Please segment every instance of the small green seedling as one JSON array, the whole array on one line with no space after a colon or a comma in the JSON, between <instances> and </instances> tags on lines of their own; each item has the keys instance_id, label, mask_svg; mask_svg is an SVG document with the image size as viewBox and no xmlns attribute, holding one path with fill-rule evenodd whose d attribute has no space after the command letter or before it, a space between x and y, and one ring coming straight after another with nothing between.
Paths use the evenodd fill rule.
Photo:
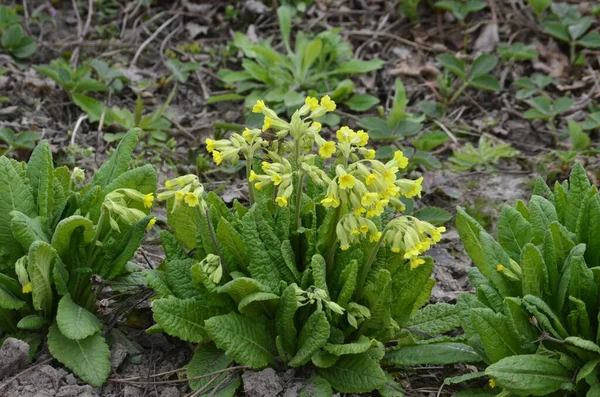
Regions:
<instances>
[{"instance_id":1,"label":"small green seedling","mask_svg":"<svg viewBox=\"0 0 600 397\"><path fill-rule=\"evenodd\" d=\"M531 77L524 77L517 80L512 84L519 89L516 94L516 99L520 100L524 100L532 97L535 95L549 96L544 90L545 87L554 82L554 78L550 76L546 76L538 73L534 73Z\"/></svg>"},{"instance_id":2,"label":"small green seedling","mask_svg":"<svg viewBox=\"0 0 600 397\"><path fill-rule=\"evenodd\" d=\"M451 55L446 54L440 55L436 58L442 65L445 69L445 73L443 77L444 87L439 91L446 100L446 104L451 104L456 101L465 90L470 87L497 92L500 90L500 85L497 79L489 74L494 69L498 62L497 58L491 55L485 54L480 55L472 64L468 72L466 70L466 65L464 61L459 59ZM463 83L456 91L453 90L454 82L450 77L450 73Z\"/></svg>"},{"instance_id":3,"label":"small green seedling","mask_svg":"<svg viewBox=\"0 0 600 397\"><path fill-rule=\"evenodd\" d=\"M541 20L544 11L552 4L552 0L527 0L529 4L533 10L539 20Z\"/></svg>"},{"instance_id":4,"label":"small green seedling","mask_svg":"<svg viewBox=\"0 0 600 397\"><path fill-rule=\"evenodd\" d=\"M576 121L568 120L568 130L571 142L571 149L574 151L584 151L588 149L591 145L591 141L589 137L583 130L581 126Z\"/></svg>"},{"instance_id":5,"label":"small green seedling","mask_svg":"<svg viewBox=\"0 0 600 397\"><path fill-rule=\"evenodd\" d=\"M23 32L23 28L21 26L21 18L14 9L4 6L0 6L0 41L1 47L16 59L22 59L27 58L35 53L37 46L35 40Z\"/></svg>"},{"instance_id":6,"label":"small green seedling","mask_svg":"<svg viewBox=\"0 0 600 397\"><path fill-rule=\"evenodd\" d=\"M37 141L40 140L40 136L37 132L29 131L24 131L20 133L15 134L13 130L9 128L0 128L0 141L4 142L8 147L7 149L2 152L2 149L0 149L1 154L5 156L10 156L14 152L18 150L24 150L29 151L33 149Z\"/></svg>"},{"instance_id":7,"label":"small green seedling","mask_svg":"<svg viewBox=\"0 0 600 397\"><path fill-rule=\"evenodd\" d=\"M565 3L553 3L551 7L553 14L544 21L543 25L544 31L556 39L568 43L570 48L570 60L572 64L581 65L585 62L584 54L577 54L577 47L581 47L595 49L600 48L600 34L590 30L594 22L594 18L587 16L582 16L577 10L576 6Z\"/></svg>"},{"instance_id":8,"label":"small green seedling","mask_svg":"<svg viewBox=\"0 0 600 397\"><path fill-rule=\"evenodd\" d=\"M187 82L190 73L200 69L200 64L193 62L182 62L176 59L169 59L166 64L169 69L178 82L183 84Z\"/></svg>"},{"instance_id":9,"label":"small green seedling","mask_svg":"<svg viewBox=\"0 0 600 397\"><path fill-rule=\"evenodd\" d=\"M472 13L481 10L486 7L486 3L484 1L474 0L470 0L465 2L450 0L443 0L435 3L434 7L438 9L444 10L452 13L455 18L456 18L463 29L464 34L463 47L465 53L467 52L468 42L468 25L466 22L466 18Z\"/></svg>"},{"instance_id":10,"label":"small green seedling","mask_svg":"<svg viewBox=\"0 0 600 397\"><path fill-rule=\"evenodd\" d=\"M527 111L523 114L523 117L530 120L541 119L552 123L555 117L567 111L574 103L572 99L568 97L561 97L555 100L554 100L548 96L539 96L529 99L527 102L532 108Z\"/></svg>"},{"instance_id":11,"label":"small green seedling","mask_svg":"<svg viewBox=\"0 0 600 397\"><path fill-rule=\"evenodd\" d=\"M510 45L506 44L500 44L498 47L498 53L502 61L507 64L510 65L514 64L515 62L527 60L535 60L538 58L538 54L533 46L527 46L522 43L518 42Z\"/></svg>"},{"instance_id":12,"label":"small green seedling","mask_svg":"<svg viewBox=\"0 0 600 397\"><path fill-rule=\"evenodd\" d=\"M583 130L587 131L600 129L600 111L594 111L596 112L589 113L587 119L583 121L582 126Z\"/></svg>"},{"instance_id":13,"label":"small green seedling","mask_svg":"<svg viewBox=\"0 0 600 397\"><path fill-rule=\"evenodd\" d=\"M494 170L496 166L502 158L513 158L519 156L520 152L512 148L510 144L506 143L498 144L494 144L487 140L485 136L481 136L477 148L468 142L464 147L459 150L454 150L453 155L449 160L453 165L454 169L461 172L473 170L477 171Z\"/></svg>"}]
</instances>

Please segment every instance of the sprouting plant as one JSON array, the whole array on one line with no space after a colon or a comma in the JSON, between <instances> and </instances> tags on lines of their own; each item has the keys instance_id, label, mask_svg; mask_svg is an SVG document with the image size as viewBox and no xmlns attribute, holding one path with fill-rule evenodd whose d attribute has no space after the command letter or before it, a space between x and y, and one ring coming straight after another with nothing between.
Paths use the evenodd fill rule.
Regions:
<instances>
[{"instance_id":1,"label":"sprouting plant","mask_svg":"<svg viewBox=\"0 0 600 397\"><path fill-rule=\"evenodd\" d=\"M31 131L24 131L20 133L15 134L13 130L9 128L0 128L0 140L8 146L5 150L3 149L2 155L7 157L13 154L15 151L22 150L30 151L36 146L36 142L40 140L40 136L39 133Z\"/></svg>"},{"instance_id":2,"label":"sprouting plant","mask_svg":"<svg viewBox=\"0 0 600 397\"><path fill-rule=\"evenodd\" d=\"M183 84L187 82L190 72L200 69L200 65L196 62L182 62L177 59L169 59L166 64L169 69L178 82Z\"/></svg>"},{"instance_id":3,"label":"sprouting plant","mask_svg":"<svg viewBox=\"0 0 600 397\"><path fill-rule=\"evenodd\" d=\"M515 81L513 85L519 89L516 94L516 99L520 100L524 100L532 97L536 94L542 96L549 96L549 94L543 89L556 80L552 77L543 75L538 73L534 73L531 77L523 77Z\"/></svg>"},{"instance_id":4,"label":"sprouting plant","mask_svg":"<svg viewBox=\"0 0 600 397\"><path fill-rule=\"evenodd\" d=\"M571 150L576 151L582 151L587 150L591 146L591 142L590 138L583 130L580 124L572 120L568 120L567 128L569 135L571 143Z\"/></svg>"},{"instance_id":5,"label":"sprouting plant","mask_svg":"<svg viewBox=\"0 0 600 397\"><path fill-rule=\"evenodd\" d=\"M532 108L524 112L523 116L525 119L532 120L538 119L545 120L553 133L555 143L556 143L558 134L556 129L555 122L556 117L570 109L573 104L573 100L568 97L560 97L555 100L549 96L545 95L542 95L528 99L526 103Z\"/></svg>"},{"instance_id":6,"label":"sprouting plant","mask_svg":"<svg viewBox=\"0 0 600 397\"><path fill-rule=\"evenodd\" d=\"M405 15L409 20L414 21L418 20L418 7L421 0L398 0L400 4L399 7L399 12Z\"/></svg>"},{"instance_id":7,"label":"sprouting plant","mask_svg":"<svg viewBox=\"0 0 600 397\"><path fill-rule=\"evenodd\" d=\"M246 164L250 205L235 202L230 210L214 192L206 194L196 175L185 175L169 181L157 197L167 202L167 217L172 233L164 232L162 236L167 259L161 269L145 272L148 282L159 294L152 307L156 324L151 331L162 331L199 345L188 367L189 378L226 368L234 362L254 369L278 366L285 368L309 367L314 375L302 388L323 396L332 396L332 388L341 392L365 392L385 388L387 383L402 387L387 379L380 363L384 355L384 343L404 333L413 313L428 300L433 281L430 277L433 261L420 255L439 240L444 229L412 216L393 214L405 208L400 199L420 196L422 179L412 180L399 176L409 163L400 150L386 163L374 159L375 150L368 148L369 134L343 127L336 132L336 141L326 141L320 134L321 125L315 119L335 110L336 104L326 95L320 101L311 96L288 120L281 118L260 99L251 109L265 116L263 128L233 133L229 139L206 139L206 147L218 165ZM221 382L233 391L239 386L239 376L224 376L214 385L207 385L208 379L190 383L191 389L208 391ZM275 137L271 142L263 139L263 132Z\"/></svg>"},{"instance_id":8,"label":"sprouting plant","mask_svg":"<svg viewBox=\"0 0 600 397\"><path fill-rule=\"evenodd\" d=\"M435 2L434 6L435 8L451 12L452 14L458 21L463 30L463 48L465 53L467 52L468 44L468 24L465 19L472 13L484 9L487 5L484 1L476 0L458 1L460 0L443 0Z\"/></svg>"},{"instance_id":9,"label":"sprouting plant","mask_svg":"<svg viewBox=\"0 0 600 397\"><path fill-rule=\"evenodd\" d=\"M1 48L7 52L15 58L20 59L28 58L35 53L37 46L35 40L23 32L23 28L21 26L21 17L16 13L15 9L5 6L0 6L0 40Z\"/></svg>"},{"instance_id":10,"label":"sprouting plant","mask_svg":"<svg viewBox=\"0 0 600 397\"><path fill-rule=\"evenodd\" d=\"M498 220L498 234L496 240L459 207L456 225L467 252L475 265L469 272L469 277L476 290L476 295L464 294L459 299L458 307L465 336L476 349L487 366L484 374L490 378L490 386L504 390L504 394L545 396L556 395L590 396L594 394L600 384L597 376L600 348L597 344L598 326L598 282L595 275L600 264L600 242L597 238L600 215L600 198L597 188L589 183L584 167L575 163L569 181L555 183L553 192L539 177L528 205L519 200L514 206L504 206Z\"/></svg>"},{"instance_id":11,"label":"sprouting plant","mask_svg":"<svg viewBox=\"0 0 600 397\"><path fill-rule=\"evenodd\" d=\"M535 60L538 58L538 54L533 46L527 46L519 42L517 42L510 45L506 44L500 44L498 47L498 53L501 60L509 65L511 65L518 61L529 60Z\"/></svg>"},{"instance_id":12,"label":"sprouting plant","mask_svg":"<svg viewBox=\"0 0 600 397\"><path fill-rule=\"evenodd\" d=\"M453 168L459 171L465 171L474 170L478 171L487 170L493 170L502 158L513 158L519 156L520 152L512 148L510 144L506 143L498 144L494 144L487 140L485 136L481 136L477 148L468 142L463 148L453 151L453 156L448 159L453 164Z\"/></svg>"},{"instance_id":13,"label":"sprouting plant","mask_svg":"<svg viewBox=\"0 0 600 397\"><path fill-rule=\"evenodd\" d=\"M4 156L0 157L0 297L0 330L5 335L28 339L28 331L47 331L47 344L51 355L88 383L96 387L102 385L110 372L109 349L102 332L102 322L94 315L96 296L101 292L92 288L91 274L95 274L104 280L118 280L137 270L137 266L129 262L139 246L146 230L155 221L148 214L153 202L157 176L151 165L128 170L128 164L137 140L137 131L132 131L123 140L110 160L101 166L88 183L84 183L86 173L77 167L71 171L65 167L54 168L49 142L43 141L36 147L27 163L11 160Z\"/></svg>"},{"instance_id":14,"label":"sprouting plant","mask_svg":"<svg viewBox=\"0 0 600 397\"><path fill-rule=\"evenodd\" d=\"M590 30L595 20L589 16L582 16L577 10L576 6L565 3L551 3L552 14L544 20L543 25L544 31L553 37L569 44L570 52L570 60L572 64L580 65L584 63L585 59L584 54L577 54L577 47L591 48L593 49L600 48L600 34Z\"/></svg>"},{"instance_id":15,"label":"sprouting plant","mask_svg":"<svg viewBox=\"0 0 600 397\"><path fill-rule=\"evenodd\" d=\"M358 121L359 126L368 130L371 138L376 141L381 141L391 143L396 146L391 146L383 147L378 150L380 154L387 152L391 156L396 148L400 147L410 157L412 165L424 165L431 168L440 168L440 163L434 157L423 151L415 151L410 148L403 148L399 145L401 141L418 134L421 130L424 119L423 115L416 116L407 112L406 108L408 101L404 85L400 79L395 79L395 93L391 108L385 115L385 119L377 117L366 117Z\"/></svg>"},{"instance_id":16,"label":"sprouting plant","mask_svg":"<svg viewBox=\"0 0 600 397\"><path fill-rule=\"evenodd\" d=\"M440 55L436 58L444 68L445 74L439 76L438 80L440 83L440 93L445 99L448 105L456 101L465 90L470 87L496 92L500 90L500 85L497 79L489 74L495 67L498 62L497 58L487 54L483 54L477 57L471 65L468 72L466 70L466 65L464 61L452 55L445 54ZM455 90L455 81L458 80L462 84ZM454 75L457 79L452 79L450 75Z\"/></svg>"},{"instance_id":17,"label":"sprouting plant","mask_svg":"<svg viewBox=\"0 0 600 397\"><path fill-rule=\"evenodd\" d=\"M542 16L545 10L552 4L552 0L527 0L528 4L530 5L539 21L543 20L542 19Z\"/></svg>"},{"instance_id":18,"label":"sprouting plant","mask_svg":"<svg viewBox=\"0 0 600 397\"><path fill-rule=\"evenodd\" d=\"M246 95L245 106L250 107L258 98L262 98L277 111L287 110L291 112L301 106L306 95L320 95L329 94L332 99L338 102L348 99L348 107L357 110L365 110L378 103L378 99L370 95L352 95L354 88L352 81L344 78L349 75L369 72L381 68L383 61L376 59L365 61L354 59L350 45L344 41L337 30L324 31L315 36L300 31L296 36L293 44L291 40L291 22L294 11L288 6L283 6L278 9L279 26L286 52L282 53L275 50L268 41L264 41L254 44L242 33L236 33L234 43L243 54L242 71L234 71L227 69L220 70L218 75L226 83L236 85L236 93Z\"/></svg>"}]
</instances>

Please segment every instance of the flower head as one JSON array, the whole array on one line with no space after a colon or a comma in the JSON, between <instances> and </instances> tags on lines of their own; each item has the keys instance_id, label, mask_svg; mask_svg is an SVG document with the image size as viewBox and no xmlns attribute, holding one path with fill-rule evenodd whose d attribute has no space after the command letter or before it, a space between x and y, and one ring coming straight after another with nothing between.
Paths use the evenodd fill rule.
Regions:
<instances>
[{"instance_id":1,"label":"flower head","mask_svg":"<svg viewBox=\"0 0 600 397\"><path fill-rule=\"evenodd\" d=\"M319 106L319 102L317 98L311 97L307 97L305 100L305 104L309 106L311 111L312 111L316 110Z\"/></svg>"},{"instance_id":2,"label":"flower head","mask_svg":"<svg viewBox=\"0 0 600 397\"><path fill-rule=\"evenodd\" d=\"M143 204L145 208L151 208L153 204L154 200L154 195L153 193L149 193L145 195L144 194Z\"/></svg>"},{"instance_id":3,"label":"flower head","mask_svg":"<svg viewBox=\"0 0 600 397\"><path fill-rule=\"evenodd\" d=\"M318 152L320 157L325 158L323 159L330 158L336 151L336 147L334 142L328 141L327 141L319 148Z\"/></svg>"},{"instance_id":4,"label":"flower head","mask_svg":"<svg viewBox=\"0 0 600 397\"><path fill-rule=\"evenodd\" d=\"M210 153L212 153L215 149L215 141L212 139L208 138L205 140L206 150Z\"/></svg>"},{"instance_id":5,"label":"flower head","mask_svg":"<svg viewBox=\"0 0 600 397\"><path fill-rule=\"evenodd\" d=\"M321 98L321 102L320 103L328 112L332 112L336 109L336 105L334 101L327 95L325 95L325 96Z\"/></svg>"},{"instance_id":6,"label":"flower head","mask_svg":"<svg viewBox=\"0 0 600 397\"><path fill-rule=\"evenodd\" d=\"M278 205L282 207L286 207L288 205L288 201L287 197L283 196L280 196L276 197L275 201Z\"/></svg>"},{"instance_id":7,"label":"flower head","mask_svg":"<svg viewBox=\"0 0 600 397\"><path fill-rule=\"evenodd\" d=\"M254 113L261 113L265 108L266 107L264 101L262 100L257 100L257 101L253 107L252 110Z\"/></svg>"},{"instance_id":8,"label":"flower head","mask_svg":"<svg viewBox=\"0 0 600 397\"><path fill-rule=\"evenodd\" d=\"M186 204L191 207L194 207L199 204L199 199L197 195L193 192L189 192L185 194L185 196L184 200Z\"/></svg>"},{"instance_id":9,"label":"flower head","mask_svg":"<svg viewBox=\"0 0 600 397\"><path fill-rule=\"evenodd\" d=\"M154 225L155 224L157 220L156 217L154 217L150 219L146 227L146 230L151 230Z\"/></svg>"},{"instance_id":10,"label":"flower head","mask_svg":"<svg viewBox=\"0 0 600 397\"><path fill-rule=\"evenodd\" d=\"M349 174L346 174L339 177L340 188L344 190L349 189L351 189L355 186L356 180L354 176Z\"/></svg>"}]
</instances>

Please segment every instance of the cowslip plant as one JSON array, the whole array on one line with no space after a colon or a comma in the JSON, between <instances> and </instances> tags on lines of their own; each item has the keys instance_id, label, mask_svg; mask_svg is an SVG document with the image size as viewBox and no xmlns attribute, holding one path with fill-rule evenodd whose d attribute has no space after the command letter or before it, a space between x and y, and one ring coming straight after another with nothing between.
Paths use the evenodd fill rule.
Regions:
<instances>
[{"instance_id":1,"label":"cowslip plant","mask_svg":"<svg viewBox=\"0 0 600 397\"><path fill-rule=\"evenodd\" d=\"M234 71L227 69L220 70L218 75L224 82L236 85L236 93L246 95L245 103L246 107L251 107L257 99L262 98L278 112L285 110L293 111L301 106L306 95L320 95L329 94L334 101L347 101L347 105L353 110L364 111L378 103L378 99L368 94L354 94L354 83L345 77L349 75L370 72L381 68L383 61L376 59L365 61L354 59L351 47L336 30L324 31L315 36L301 32L296 35L293 47L291 40L291 21L294 11L288 6L283 6L278 9L279 26L286 52L282 53L275 50L268 41L264 41L254 44L242 33L235 33L234 45L243 52L242 71Z\"/></svg>"},{"instance_id":2,"label":"cowslip plant","mask_svg":"<svg viewBox=\"0 0 600 397\"><path fill-rule=\"evenodd\" d=\"M40 342L40 336L47 333L47 343L51 354L90 385L99 386L105 381L110 371L108 346L102 334L102 323L94 315L97 291L93 291L91 277L93 273L105 280L113 280L125 277L137 267L129 262L135 253L147 227L154 222L147 214L153 202L157 176L151 165L128 170L128 164L137 140L137 131L132 131L123 140L109 161L101 166L88 183L82 183L85 178L83 170L76 168L70 172L66 167L54 168L49 144L44 140L35 148L27 164L0 156L0 330L7 336L21 337L27 341L34 335Z\"/></svg>"},{"instance_id":3,"label":"cowslip plant","mask_svg":"<svg viewBox=\"0 0 600 397\"><path fill-rule=\"evenodd\" d=\"M497 92L500 90L500 85L497 79L489 74L494 69L498 62L497 58L491 55L483 54L477 57L471 65L468 72L466 70L466 62L452 55L444 54L436 58L445 69L445 74L439 76L438 80L440 83L440 93L445 99L448 105L456 101L465 90L470 87ZM457 89L453 88L457 79L461 84ZM452 80L451 75L455 75L456 79Z\"/></svg>"},{"instance_id":4,"label":"cowslip plant","mask_svg":"<svg viewBox=\"0 0 600 397\"><path fill-rule=\"evenodd\" d=\"M389 382L380 364L385 343L393 339L409 321L413 313L428 300L433 282L430 278L434 261L420 255L439 240L444 229L411 216L394 214L404 208L401 199L420 196L422 178L415 180L400 177L401 170L407 167L408 159L399 151L386 163L374 159L375 150L367 148L369 134L343 127L336 132L336 141L326 141L320 134L321 125L313 120L335 110L336 104L327 95L319 101L311 97L286 121L259 99L252 110L265 116L263 129L248 129L227 139L206 139L207 148L218 165L246 162L250 206L235 202L230 210L214 192L206 194L196 175L186 175L167 182L157 198L167 201L168 222L174 234L162 233L166 259L159 269L145 272L148 282L160 295L152 304L156 324L150 331L163 331L190 342L201 343L188 367L188 377L195 377L225 368L234 362L255 369L267 367L296 368L309 365L315 375L305 386L306 390L319 386L318 396L332 395L332 388L341 392L365 392L385 388ZM205 392L222 382L235 390L240 378L216 375L191 384L191 388ZM215 362L215 366L206 366L206 359Z\"/></svg>"},{"instance_id":5,"label":"cowslip plant","mask_svg":"<svg viewBox=\"0 0 600 397\"><path fill-rule=\"evenodd\" d=\"M14 9L6 6L0 6L0 40L1 48L7 52L15 58L20 59L28 58L35 53L37 46L35 40L24 33L21 24L21 18Z\"/></svg>"},{"instance_id":6,"label":"cowslip plant","mask_svg":"<svg viewBox=\"0 0 600 397\"><path fill-rule=\"evenodd\" d=\"M577 47L581 47L595 49L600 48L600 34L590 30L594 22L594 18L589 16L582 16L578 11L575 5L571 5L566 3L553 3L551 6L552 14L544 20L543 25L544 31L558 40L568 43L570 50L570 63L579 65L584 63L585 59L583 54L577 54Z\"/></svg>"},{"instance_id":7,"label":"cowslip plant","mask_svg":"<svg viewBox=\"0 0 600 397\"><path fill-rule=\"evenodd\" d=\"M553 395L560 390L561 394L594 396L600 386L597 366L600 362L600 348L598 344L598 274L600 262L600 241L597 237L600 224L600 198L597 188L590 183L583 167L576 163L567 182L556 182L553 192L540 177L537 182L528 205L519 200L514 206L505 206L499 216L496 240L459 207L456 224L466 250L475 265L469 272L469 277L476 290L476 295L461 295L458 305L463 329L470 343L488 365L484 373L490 377L490 385L517 395Z\"/></svg>"},{"instance_id":8,"label":"cowslip plant","mask_svg":"<svg viewBox=\"0 0 600 397\"><path fill-rule=\"evenodd\" d=\"M453 155L449 159L453 168L459 171L467 171L474 170L478 171L487 170L493 170L502 158L511 158L519 156L520 152L516 150L508 143L503 143L495 144L489 141L485 136L481 136L476 148L471 143L467 143L463 148L453 151Z\"/></svg>"}]
</instances>

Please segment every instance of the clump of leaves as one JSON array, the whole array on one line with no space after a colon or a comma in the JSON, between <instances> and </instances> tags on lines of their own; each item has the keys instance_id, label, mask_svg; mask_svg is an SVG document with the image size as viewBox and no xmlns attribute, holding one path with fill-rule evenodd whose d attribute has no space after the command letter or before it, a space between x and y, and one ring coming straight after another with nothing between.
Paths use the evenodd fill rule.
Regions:
<instances>
[{"instance_id":1,"label":"clump of leaves","mask_svg":"<svg viewBox=\"0 0 600 397\"><path fill-rule=\"evenodd\" d=\"M532 108L524 112L523 116L525 119L532 120L540 119L546 121L552 132L554 141L556 143L558 139L558 133L555 124L556 117L569 110L574 103L572 99L568 97L560 97L555 100L547 95L539 95L541 96L534 97L528 100L527 103Z\"/></svg>"},{"instance_id":2,"label":"clump of leaves","mask_svg":"<svg viewBox=\"0 0 600 397\"><path fill-rule=\"evenodd\" d=\"M367 73L381 68L383 61L376 59L365 61L354 59L351 47L335 29L322 32L315 36L299 31L292 46L291 35L291 27L294 10L287 6L283 6L278 9L279 26L286 52L277 52L267 40L254 44L244 34L237 32L233 43L244 55L241 72L227 69L220 70L218 75L226 83L235 85L238 96L229 96L213 98L213 102L220 99L241 99L240 94L245 95L245 106L250 107L257 99L262 98L278 112L285 110L292 111L301 106L306 95L319 96L327 94L336 102L345 102L352 110L365 111L380 101L376 98L366 94L354 94L354 83L345 77L352 74Z\"/></svg>"},{"instance_id":3,"label":"clump of leaves","mask_svg":"<svg viewBox=\"0 0 600 397\"><path fill-rule=\"evenodd\" d=\"M370 136L373 140L393 143L397 145L403 140L416 135L421 131L424 119L424 115L417 116L409 113L406 110L408 100L405 87L400 79L395 79L395 94L392 106L385 115L385 119L377 117L367 117L362 119L358 122L359 126L369 131ZM422 147L427 149L414 152L411 148L403 149L407 155L411 158L412 165L424 165L433 168L438 168L442 165L435 158L426 152L437 146L431 141L425 142L429 137L434 138L439 142L439 136L424 135L421 141ZM394 147L389 146L379 149L379 154L384 157L386 153L393 155Z\"/></svg>"},{"instance_id":4,"label":"clump of leaves","mask_svg":"<svg viewBox=\"0 0 600 397\"><path fill-rule=\"evenodd\" d=\"M527 0L527 1L532 8L538 19L538 20L542 21L542 16L545 10L552 4L552 0Z\"/></svg>"},{"instance_id":5,"label":"clump of leaves","mask_svg":"<svg viewBox=\"0 0 600 397\"><path fill-rule=\"evenodd\" d=\"M465 61L451 55L443 54L436 58L444 68L445 74L437 76L440 87L440 93L448 105L456 101L465 90L469 87L497 92L501 89L499 82L496 78L489 74L497 65L498 59L492 55L482 54L475 59L467 72ZM459 87L455 89L455 80L461 83ZM454 80L451 76L455 76Z\"/></svg>"},{"instance_id":6,"label":"clump of leaves","mask_svg":"<svg viewBox=\"0 0 600 397\"><path fill-rule=\"evenodd\" d=\"M529 60L535 60L538 58L538 54L533 46L528 46L520 42L509 44L500 44L497 50L501 60L509 65L511 65L518 61Z\"/></svg>"},{"instance_id":7,"label":"clump of leaves","mask_svg":"<svg viewBox=\"0 0 600 397\"><path fill-rule=\"evenodd\" d=\"M411 320L412 314L428 300L433 282L431 278L433 260L418 256L438 240L443 229L413 217L393 214L404 207L398 198L419 196L421 181L396 177L409 162L400 151L386 164L374 159L374 150L367 148L369 134L342 126L335 141L327 142L320 135L320 125L313 119L335 109L335 104L325 96L320 102L311 97L288 121L281 118L261 100L252 109L265 116L264 130L271 130L277 138L272 143L264 140L260 129L248 129L227 139L207 140L207 147L217 164L233 164L245 160L251 204L247 206L235 202L230 210L214 192L206 194L197 177L188 174L167 182L158 198L167 200L168 223L173 233L163 232L166 259L159 269L145 272L149 283L160 295L152 304L156 323L151 332L163 331L192 343L201 343L188 367L188 378L196 377L226 368L234 362L254 369L279 366L291 369L309 365L315 375L305 383L304 390L314 390L314 395L331 396L333 389L346 393L401 387L387 377L380 363L384 353L384 343L409 333L403 329ZM219 375L214 384L208 385L208 378L190 382L191 389L208 391L221 383L230 391L239 386L239 376ZM325 166L324 159L333 159L332 163ZM318 157L309 150L318 148Z\"/></svg>"},{"instance_id":8,"label":"clump of leaves","mask_svg":"<svg viewBox=\"0 0 600 397\"><path fill-rule=\"evenodd\" d=\"M538 73L534 73L531 77L523 77L515 81L513 85L519 89L516 94L516 99L520 100L524 100L530 98L535 95L544 96L550 96L544 89L550 84L554 82L554 78L550 76L546 76Z\"/></svg>"},{"instance_id":9,"label":"clump of leaves","mask_svg":"<svg viewBox=\"0 0 600 397\"><path fill-rule=\"evenodd\" d=\"M468 24L465 19L472 13L484 9L487 5L484 1L476 0L459 1L457 0L439 0L434 5L435 8L451 12L454 17L456 18L463 29L464 37L463 47L465 53L467 52L468 42Z\"/></svg>"},{"instance_id":10,"label":"clump of leaves","mask_svg":"<svg viewBox=\"0 0 600 397\"><path fill-rule=\"evenodd\" d=\"M597 237L600 215L600 199L597 188L590 184L583 166L575 164L568 182L556 183L553 192L540 177L536 183L534 191L528 205L519 200L514 206L504 206L498 221L497 241L459 207L456 224L464 245L475 266L469 270L469 277L476 290L476 295L461 295L458 303L462 325L466 336L488 366L485 371L491 385L517 395L552 395L557 392L581 396L593 394L598 387L597 367L600 348L597 344L598 324L598 282L595 275L600 264L600 246Z\"/></svg>"},{"instance_id":11,"label":"clump of leaves","mask_svg":"<svg viewBox=\"0 0 600 397\"><path fill-rule=\"evenodd\" d=\"M20 133L16 134L12 129L8 128L2 128L0 131L0 141L4 142L8 146L1 155L7 156L7 157L20 150L30 151L36 146L36 142L40 140L40 136L37 132L29 131L24 131Z\"/></svg>"},{"instance_id":12,"label":"clump of leaves","mask_svg":"<svg viewBox=\"0 0 600 397\"><path fill-rule=\"evenodd\" d=\"M582 16L577 10L577 6L566 3L551 3L552 14L545 19L543 23L544 31L553 37L559 40L569 44L571 63L579 65L585 63L585 55L576 51L578 47L595 49L600 48L600 34L590 30L594 22L594 18L587 16Z\"/></svg>"},{"instance_id":13,"label":"clump of leaves","mask_svg":"<svg viewBox=\"0 0 600 397\"><path fill-rule=\"evenodd\" d=\"M47 331L47 342L51 355L92 386L102 386L110 371L109 349L102 332L103 324L94 315L97 291L92 290L91 274L95 274L105 280L118 280L137 270L137 266L129 261L135 253L151 220L147 214L151 206L156 185L156 173L150 165L128 171L128 164L137 140L137 133L133 130L123 140L109 161L103 164L88 183L82 184L85 178L83 170L76 168L71 171L65 167L54 168L52 156L48 142L43 141L36 147L27 163L17 162L4 156L0 157L0 299L0 330L7 336L21 338L32 343L34 351Z\"/></svg>"},{"instance_id":14,"label":"clump of leaves","mask_svg":"<svg viewBox=\"0 0 600 397\"><path fill-rule=\"evenodd\" d=\"M34 54L37 48L35 40L29 36L25 34L21 25L22 18L16 13L15 9L5 6L0 6L0 40L1 48L12 56L17 59L22 59L27 58Z\"/></svg>"},{"instance_id":15,"label":"clump of leaves","mask_svg":"<svg viewBox=\"0 0 600 397\"><path fill-rule=\"evenodd\" d=\"M478 143L478 147L474 147L471 143L467 143L465 146L458 150L453 150L453 156L448 159L453 164L453 168L459 171L467 171L474 170L478 171L487 170L493 170L502 158L513 158L519 156L520 152L514 149L507 143L495 144L487 140L485 136L481 136Z\"/></svg>"}]
</instances>

